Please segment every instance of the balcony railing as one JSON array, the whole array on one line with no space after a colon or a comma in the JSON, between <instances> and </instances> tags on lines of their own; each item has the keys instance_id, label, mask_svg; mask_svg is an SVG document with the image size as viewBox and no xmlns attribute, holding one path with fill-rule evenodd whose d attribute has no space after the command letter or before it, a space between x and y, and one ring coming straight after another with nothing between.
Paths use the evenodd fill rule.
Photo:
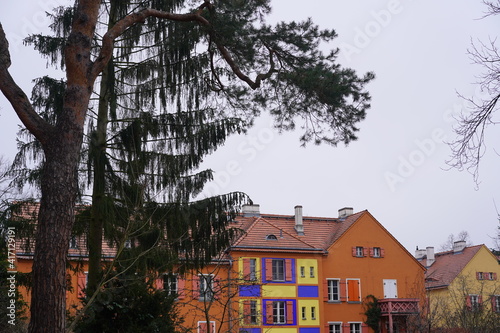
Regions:
<instances>
[{"instance_id":1,"label":"balcony railing","mask_svg":"<svg viewBox=\"0 0 500 333\"><path fill-rule=\"evenodd\" d=\"M419 299L397 298L390 299L382 299L378 301L379 306L381 310L383 316L386 316L390 314L395 315L399 315L414 314L419 312Z\"/></svg>"}]
</instances>

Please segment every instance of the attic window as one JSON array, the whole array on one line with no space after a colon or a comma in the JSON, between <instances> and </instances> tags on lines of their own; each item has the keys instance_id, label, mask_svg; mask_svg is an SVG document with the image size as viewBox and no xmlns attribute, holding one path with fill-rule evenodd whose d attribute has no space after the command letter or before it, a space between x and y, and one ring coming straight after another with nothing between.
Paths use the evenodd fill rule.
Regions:
<instances>
[{"instance_id":1,"label":"attic window","mask_svg":"<svg viewBox=\"0 0 500 333\"><path fill-rule=\"evenodd\" d=\"M266 240L276 240L278 239L274 234L270 234L266 236Z\"/></svg>"}]
</instances>

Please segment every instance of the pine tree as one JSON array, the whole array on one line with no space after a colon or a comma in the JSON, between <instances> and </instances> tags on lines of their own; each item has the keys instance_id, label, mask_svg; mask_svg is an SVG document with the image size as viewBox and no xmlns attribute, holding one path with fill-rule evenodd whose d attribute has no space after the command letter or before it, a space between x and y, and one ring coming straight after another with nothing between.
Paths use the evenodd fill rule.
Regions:
<instances>
[{"instance_id":1,"label":"pine tree","mask_svg":"<svg viewBox=\"0 0 500 333\"><path fill-rule=\"evenodd\" d=\"M263 20L270 10L269 1L204 1L196 8L189 8L190 2L179 1L176 8L165 7L163 1L146 1L134 4L133 10L120 12L114 25L101 33L97 24L106 7L99 0L76 1L71 18L71 29L66 38L63 61L67 78L63 85L60 112L53 112L54 122L50 122L41 117L8 72L10 60L5 34L0 26L0 88L8 99L28 130L36 137L44 152L41 186L42 196L40 206L35 257L33 269L34 279L30 332L60 332L64 331L65 259L74 219L75 202L78 191L77 172L85 124L91 113L88 108L96 79L120 52L113 48L119 37L130 44L121 48L134 62L137 57L148 56L149 47L155 45L151 36L160 31L165 31L171 43L164 57L151 57L150 68L157 76L141 83L140 71L132 69L134 89L142 96L149 96L149 102L137 100L130 112L138 113L136 105L143 107L158 104L163 111L174 107L176 115L199 102L200 109L212 110L219 119L240 118L249 123L263 110L269 111L276 119L276 126L282 130L293 129L298 119L303 119L302 142L328 143L334 145L340 142L348 143L356 139L357 123L364 118L370 96L362 89L373 77L371 73L359 78L353 70L342 68L335 63L336 51L324 54L319 51L319 42L332 40L335 36L334 31L320 30L310 21L298 23L280 23L274 27L267 25ZM192 213L183 218L193 221L204 216L220 221L221 217L208 214L206 204L201 202L196 219ZM157 64L164 65L166 59L171 66L166 73L156 72ZM193 57L196 68L184 68L186 57ZM163 85L166 89L154 89ZM181 11L187 14L173 14Z\"/></svg>"}]
</instances>

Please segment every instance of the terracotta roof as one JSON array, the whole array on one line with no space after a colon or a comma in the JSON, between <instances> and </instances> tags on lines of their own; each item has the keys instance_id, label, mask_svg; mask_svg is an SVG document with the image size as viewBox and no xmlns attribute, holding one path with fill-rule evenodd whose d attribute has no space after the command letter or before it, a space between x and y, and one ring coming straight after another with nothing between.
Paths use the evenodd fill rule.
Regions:
<instances>
[{"instance_id":1,"label":"terracotta roof","mask_svg":"<svg viewBox=\"0 0 500 333\"><path fill-rule=\"evenodd\" d=\"M304 234L300 235L295 229L295 219L293 215L270 215L264 214L257 217L241 217L236 218L234 227L238 227L245 231L243 235L235 241L232 247L232 250L249 251L310 252L326 253L327 249L346 231L355 223L364 212L364 211L342 218L303 217ZM268 235L274 235L277 239L268 239Z\"/></svg>"},{"instance_id":2,"label":"terracotta roof","mask_svg":"<svg viewBox=\"0 0 500 333\"><path fill-rule=\"evenodd\" d=\"M476 254L483 245L477 245L475 246L465 247L463 251L456 253L452 251L441 252L435 254L435 262L427 268L426 279L426 289L432 289L445 288L453 281ZM427 259L423 259L419 261L425 266L427 266Z\"/></svg>"}]
</instances>

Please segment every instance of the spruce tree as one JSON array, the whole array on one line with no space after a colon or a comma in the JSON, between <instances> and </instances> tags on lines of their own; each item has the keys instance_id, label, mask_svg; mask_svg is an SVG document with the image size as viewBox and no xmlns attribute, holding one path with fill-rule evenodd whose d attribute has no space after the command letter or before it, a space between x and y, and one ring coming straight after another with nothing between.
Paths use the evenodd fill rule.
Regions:
<instances>
[{"instance_id":1,"label":"spruce tree","mask_svg":"<svg viewBox=\"0 0 500 333\"><path fill-rule=\"evenodd\" d=\"M228 134L249 123L265 109L276 118L276 126L282 130L292 129L301 118L303 129L302 142L348 143L356 139L357 123L364 118L370 97L363 87L374 75L357 76L353 70L341 68L335 61L336 50L324 55L319 49L319 42L333 40L335 31L321 30L310 21L296 23L280 23L273 27L265 23L264 18L270 11L269 1L203 1L199 6L190 8L191 2L152 1L132 3L118 1L104 2L79 0L61 22L71 22L71 31L61 34L66 43L57 43L61 39L43 40L36 46L43 52L43 46L64 47L64 57L58 59L64 66L68 78L61 85L59 112L51 112L51 122L39 114L8 73L10 61L5 35L0 27L0 87L27 128L37 139L44 151L41 187L42 191L35 253L31 332L63 331L64 325L65 258L74 218L74 206L78 191L77 172L85 126L92 128L91 117L93 110L88 108L96 79L102 72L101 81L107 82L105 70L117 73L116 67L124 63L124 69L114 82L121 90L108 89L98 95L109 104L107 117L113 117L117 102L136 120L116 128L114 134L134 139L121 141L131 152L125 165L118 163L119 169L109 167L110 174L120 172L127 176L118 191L131 194L131 201L139 207L146 207L144 198L138 190L138 185L155 184L157 176L164 182L160 188L152 186L154 190L173 187L170 205L151 204L152 212L145 215L142 211L137 219L168 213L177 208L171 219L161 218L170 234L180 219L195 225L201 221L213 221L210 227L199 230L199 241L204 243L216 228L225 229L225 216L216 214L210 209L231 206L233 197L206 200L195 205L196 209L185 210L191 193L196 193L210 176L208 172L186 178L186 171L195 168L197 160L223 142L216 133L210 133L219 143L206 146L207 140L192 141L191 129L198 127L202 132L207 120L225 129L220 133ZM160 159L150 158L146 148L154 148L154 143L140 140L156 138L156 123L167 124L165 136L173 134L188 142L182 148L173 141L163 142L166 153ZM116 18L107 20L109 27L98 25L99 19L109 11L111 3L117 6ZM131 104L120 102L117 94L135 92ZM111 140L99 138L89 151L90 161L105 154L90 155L90 151ZM142 110L152 107L160 112L154 118ZM142 180L148 172L154 182L148 183Z\"/></svg>"}]
</instances>

